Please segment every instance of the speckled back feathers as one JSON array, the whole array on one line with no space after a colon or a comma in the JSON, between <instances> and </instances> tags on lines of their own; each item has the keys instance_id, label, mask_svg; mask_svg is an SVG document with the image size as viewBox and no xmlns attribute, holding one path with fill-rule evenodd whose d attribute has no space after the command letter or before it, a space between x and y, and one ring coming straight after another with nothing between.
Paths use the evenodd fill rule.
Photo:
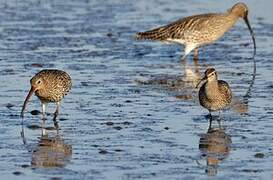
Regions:
<instances>
[{"instance_id":1,"label":"speckled back feathers","mask_svg":"<svg viewBox=\"0 0 273 180\"><path fill-rule=\"evenodd\" d=\"M46 102L58 102L70 91L72 84L70 76L65 72L60 70L50 69L45 69L47 70L43 70L38 73L30 80L31 84L35 83L38 79L41 79L44 83L41 89L37 90L35 93L39 98L41 101Z\"/></svg>"},{"instance_id":2,"label":"speckled back feathers","mask_svg":"<svg viewBox=\"0 0 273 180\"><path fill-rule=\"evenodd\" d=\"M229 11L224 13L211 13L195 15L183 18L176 21L167 25L144 32L140 32L136 34L136 39L143 39L152 40L167 41L171 42L178 39L185 43L195 43L199 45L207 44L217 40L219 38L235 24L240 15L237 11L245 11L241 8L237 8L237 6L244 7L242 2L237 4Z\"/></svg>"}]
</instances>

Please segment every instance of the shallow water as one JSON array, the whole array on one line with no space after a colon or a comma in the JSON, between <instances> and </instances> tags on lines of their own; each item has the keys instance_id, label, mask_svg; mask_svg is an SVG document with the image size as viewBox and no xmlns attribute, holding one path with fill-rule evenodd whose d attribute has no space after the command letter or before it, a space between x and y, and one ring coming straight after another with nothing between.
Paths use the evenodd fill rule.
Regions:
<instances>
[{"instance_id":1,"label":"shallow water","mask_svg":"<svg viewBox=\"0 0 273 180\"><path fill-rule=\"evenodd\" d=\"M257 74L250 92L245 96L252 82L253 63L250 58L253 52L251 39L245 24L241 21L219 41L214 44L201 49L199 63L195 66L190 55L185 65L180 63L181 47L177 45L168 45L157 42L135 41L133 37L135 32L149 29L192 14L210 12L221 12L232 6L236 1L181 1L175 0L167 1L128 1L124 0L114 1L63 1L10 0L0 2L0 85L0 125L0 164L1 178L18 179L172 179L207 179L209 175L221 179L273 179L272 169L273 151L272 145L273 95L272 63L273 32L273 17L271 12L272 2L252 0L246 2L250 9L250 22L256 35L257 47ZM27 108L23 126L19 115L25 97L29 88L29 79L43 68L54 68L66 70L73 78L73 87L71 93L63 99L59 121L59 134L53 129L52 115L49 114L46 123L47 136L42 135L40 115L31 115L32 110L40 110L40 104L37 98L33 96ZM198 78L209 65L216 68L220 77L229 83L235 96L235 105L221 114L223 130L217 129L217 123L213 123L214 131L208 131L207 111L199 106L192 80ZM54 105L50 104L48 108L49 113L54 111Z\"/></svg>"}]
</instances>

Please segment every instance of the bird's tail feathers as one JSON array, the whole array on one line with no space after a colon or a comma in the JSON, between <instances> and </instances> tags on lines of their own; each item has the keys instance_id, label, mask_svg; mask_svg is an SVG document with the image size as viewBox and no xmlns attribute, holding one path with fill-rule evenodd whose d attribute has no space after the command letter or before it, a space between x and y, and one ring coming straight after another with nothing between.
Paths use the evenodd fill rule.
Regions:
<instances>
[{"instance_id":1,"label":"bird's tail feathers","mask_svg":"<svg viewBox=\"0 0 273 180\"><path fill-rule=\"evenodd\" d=\"M135 39L138 40L156 40L163 41L167 39L168 37L168 31L163 27L159 27L161 28L157 28L149 31L144 32L140 32L136 34Z\"/></svg>"}]
</instances>

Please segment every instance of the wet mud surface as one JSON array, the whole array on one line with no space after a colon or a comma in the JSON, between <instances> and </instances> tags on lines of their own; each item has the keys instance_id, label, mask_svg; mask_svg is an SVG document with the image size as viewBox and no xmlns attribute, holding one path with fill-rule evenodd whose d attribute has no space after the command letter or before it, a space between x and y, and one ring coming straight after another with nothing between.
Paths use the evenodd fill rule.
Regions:
<instances>
[{"instance_id":1,"label":"wet mud surface","mask_svg":"<svg viewBox=\"0 0 273 180\"><path fill-rule=\"evenodd\" d=\"M179 61L182 53L180 45L168 45L157 42L135 41L133 37L136 32L149 29L189 15L208 12L221 12L231 7L236 1L217 2L211 1L144 1L72 1L17 1L0 1L0 127L0 163L1 179L129 179L206 179L210 176L220 179L273 179L273 156L272 140L273 136L273 81L272 77L273 17L266 9L273 6L271 2L251 0L247 2L250 8L249 19L256 36L257 48L257 73L254 81L252 80L253 70L253 62L251 58L253 51L251 38L245 24L241 21L219 41L200 50L198 63L194 63L192 55L184 62ZM30 87L29 80L34 74L45 68L55 68L64 70L72 76L73 86L70 94L62 101L60 114L58 118L59 132L54 126L53 119L54 104L49 104L45 128L47 135L42 134L40 114L40 101L33 96L26 111L23 125L21 124L20 111L25 97ZM231 108L221 113L221 129L217 126L217 121L213 122L212 129L208 129L208 112L199 105L197 97L197 89L193 88L205 69L211 65L218 71L220 79L229 82L235 97Z\"/></svg>"}]
</instances>

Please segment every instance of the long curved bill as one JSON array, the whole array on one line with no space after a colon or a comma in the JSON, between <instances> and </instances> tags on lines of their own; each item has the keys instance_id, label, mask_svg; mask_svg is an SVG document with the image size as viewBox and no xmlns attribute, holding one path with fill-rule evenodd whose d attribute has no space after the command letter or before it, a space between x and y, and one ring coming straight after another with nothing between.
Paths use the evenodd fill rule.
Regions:
<instances>
[{"instance_id":1,"label":"long curved bill","mask_svg":"<svg viewBox=\"0 0 273 180\"><path fill-rule=\"evenodd\" d=\"M35 91L35 90L32 86L24 102L21 112L21 116L23 119L24 115L24 112L27 104L30 98Z\"/></svg>"},{"instance_id":2,"label":"long curved bill","mask_svg":"<svg viewBox=\"0 0 273 180\"><path fill-rule=\"evenodd\" d=\"M201 83L202 82L206 80L206 77L203 77L203 78L199 80L199 81L195 87L196 88L198 88Z\"/></svg>"},{"instance_id":3,"label":"long curved bill","mask_svg":"<svg viewBox=\"0 0 273 180\"><path fill-rule=\"evenodd\" d=\"M254 46L254 50L253 59L255 57L256 53L256 44L254 34L251 27L247 17L246 15L244 18L244 20L247 25L249 30L252 37L253 42Z\"/></svg>"}]
</instances>

